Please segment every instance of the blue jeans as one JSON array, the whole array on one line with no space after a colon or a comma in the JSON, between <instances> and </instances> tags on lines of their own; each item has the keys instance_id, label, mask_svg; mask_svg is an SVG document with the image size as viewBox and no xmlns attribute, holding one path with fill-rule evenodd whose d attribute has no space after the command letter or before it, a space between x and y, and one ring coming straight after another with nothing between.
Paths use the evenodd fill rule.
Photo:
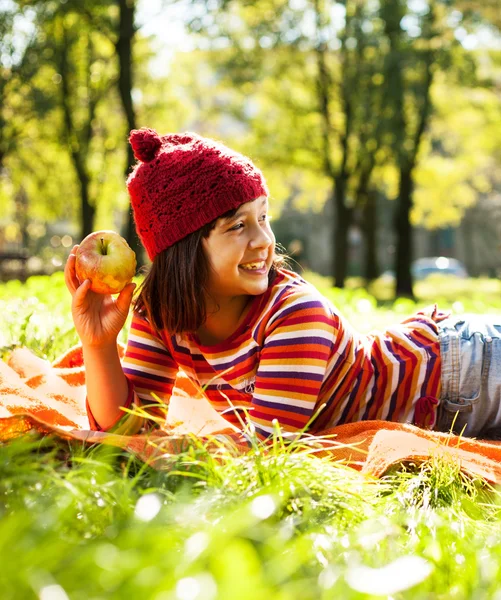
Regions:
<instances>
[{"instance_id":1,"label":"blue jeans","mask_svg":"<svg viewBox=\"0 0 501 600\"><path fill-rule=\"evenodd\" d=\"M436 429L442 431L450 431L470 437L478 437L496 439L501 439L501 315L468 315L450 317L438 323L442 365L441 378L442 389Z\"/></svg>"}]
</instances>

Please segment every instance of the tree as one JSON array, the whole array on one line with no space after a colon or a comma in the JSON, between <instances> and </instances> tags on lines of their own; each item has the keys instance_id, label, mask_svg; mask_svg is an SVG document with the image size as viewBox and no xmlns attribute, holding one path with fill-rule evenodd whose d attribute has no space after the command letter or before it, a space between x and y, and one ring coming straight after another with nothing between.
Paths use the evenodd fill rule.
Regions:
<instances>
[{"instance_id":1,"label":"tree","mask_svg":"<svg viewBox=\"0 0 501 600\"><path fill-rule=\"evenodd\" d=\"M95 219L109 219L118 202L124 200L123 179L116 171L117 162L125 155L125 144L123 138L118 142L121 123L120 112L116 110L119 100L116 90L117 72L114 46L82 16L82 6L69 0L65 3L19 2L18 10L34 13L30 43L23 47L25 70L17 78L18 84L8 86L8 94L1 108L10 111L10 124L17 124L18 140L15 151L8 156L9 181L8 198L14 198L24 188L30 205L30 219L80 221L80 237L95 228ZM79 216L76 218L75 201L80 198ZM95 17L102 18L102 5L99 13L96 8ZM72 161L68 164L65 152Z\"/></svg>"},{"instance_id":2,"label":"tree","mask_svg":"<svg viewBox=\"0 0 501 600\"><path fill-rule=\"evenodd\" d=\"M396 295L413 297L412 280L410 266L412 258L412 230L410 219L414 183L413 177L423 136L431 113L431 98L430 93L435 69L436 55L432 41L436 35L436 2L431 0L428 13L422 19L423 38L420 46L410 43L402 27L402 20L406 13L406 2L402 0L384 0L381 4L381 15L385 24L385 33L389 43L385 72L388 89L392 91L387 95L390 114L394 125L393 132L393 146L399 172L399 187L395 223L397 237L396 260ZM404 73L410 66L421 71L411 83Z\"/></svg>"},{"instance_id":3,"label":"tree","mask_svg":"<svg viewBox=\"0 0 501 600\"><path fill-rule=\"evenodd\" d=\"M126 117L127 127L129 131L136 128L136 115L132 98L133 80L133 68L132 45L136 30L134 23L136 6L135 0L118 0L119 14L118 35L115 42L115 46L119 62L119 72L118 85L123 109ZM135 232L132 210L129 209L125 232L125 236L131 247L137 254L141 254L141 246ZM127 158L124 172L126 177L134 163L134 156L130 144L127 144Z\"/></svg>"},{"instance_id":4,"label":"tree","mask_svg":"<svg viewBox=\"0 0 501 600\"><path fill-rule=\"evenodd\" d=\"M132 96L134 76L133 44L137 31L135 24L135 18L137 6L136 0L87 0L83 3L76 3L75 7L80 10L94 29L104 32L114 47L118 65L118 77L116 81L126 126L127 133L137 127L136 113ZM123 233L132 249L141 257L142 253L142 248L135 231L132 209L129 207ZM124 178L128 175L135 161L131 146L126 142L126 159L124 167Z\"/></svg>"},{"instance_id":5,"label":"tree","mask_svg":"<svg viewBox=\"0 0 501 600\"><path fill-rule=\"evenodd\" d=\"M73 0L75 9L79 10L86 18L88 22L95 30L103 32L114 46L118 65L118 77L116 81L126 126L126 133L137 127L137 119L132 94L134 83L134 68L133 45L137 32L135 21L137 5L136 0L87 0L83 3ZM138 262L144 262L142 247L135 231L132 209L129 204L123 233L129 244L138 256ZM128 176L135 161L132 149L126 141L126 134L124 138L126 158L124 166L124 179Z\"/></svg>"},{"instance_id":6,"label":"tree","mask_svg":"<svg viewBox=\"0 0 501 600\"><path fill-rule=\"evenodd\" d=\"M48 92L47 83L40 80L39 73L40 60L39 51L39 30L37 22L38 12L32 7L25 7L20 3L13 2L0 12L0 177L2 181L0 188L0 204L4 207L3 218L14 217L14 222L4 221L3 225L20 241L22 248L28 248L31 242L30 227L30 220L40 209L40 202L47 179L47 169L42 169L47 157L48 152L39 145L35 156L31 155L33 147L37 145L40 124L48 120L56 103ZM31 193L32 183L37 180L37 194ZM57 201L52 204L52 208L59 206Z\"/></svg>"},{"instance_id":7,"label":"tree","mask_svg":"<svg viewBox=\"0 0 501 600\"><path fill-rule=\"evenodd\" d=\"M71 158L79 184L81 219L81 238L93 231L99 186L92 186L91 161L96 159L90 152L94 136L100 133L96 125L96 113L99 104L107 95L114 81L115 74L112 63L113 53L102 35L87 26L72 9L71 5L67 6L63 5L52 12L46 12L40 16L41 35L40 40L40 50L49 50L50 58L48 62L54 70L54 79L59 85L59 102L62 114L61 125L61 132Z\"/></svg>"},{"instance_id":8,"label":"tree","mask_svg":"<svg viewBox=\"0 0 501 600\"><path fill-rule=\"evenodd\" d=\"M381 88L374 76L381 67L381 56L378 26L369 31L366 25L375 12L368 4L349 0L343 5L325 0L314 0L294 9L289 2L220 2L213 15L210 10L191 26L198 31L213 30L217 42L229 41L231 45L226 51L218 53L217 70L219 76L235 86L250 85L258 104L263 94L270 94L280 118L270 118L261 112L253 118L246 117L245 100L241 111L242 117L261 137L261 147L271 138L276 151L264 149L264 155L271 163L312 169L331 181L330 201L334 203L336 217L333 226L333 275L337 286L343 287L347 273L348 233L357 203L371 207L370 178L377 161L372 154L384 144L382 126L377 107L381 105ZM267 81L272 81L275 88L286 93L273 92ZM292 126L283 126L288 120Z\"/></svg>"},{"instance_id":9,"label":"tree","mask_svg":"<svg viewBox=\"0 0 501 600\"><path fill-rule=\"evenodd\" d=\"M105 39L112 44L116 61L115 73L111 74L109 82L117 87L126 123L124 133L136 127L136 118L132 99L133 69L132 42L136 32L134 21L136 6L136 0L68 0L64 3L52 3L48 5L42 1L35 2L24 0L23 4L36 7L39 11L38 20L50 23L63 15L76 17L90 45L100 49L104 48ZM82 199L82 233L88 232L93 222L95 208L89 198L89 176L85 164L90 142L89 138L93 133L92 121L97 105L110 91L110 87L98 90L90 79L86 84L81 79L75 84L81 89L86 85L88 90L87 125L83 127L72 117L72 107L75 98L72 93L72 77L77 73L72 68L71 55L76 44L73 33L66 22L65 31L59 39L58 56L61 77L65 76L61 81L61 99L65 117L66 138L70 146L72 159L79 179ZM129 206L124 234L137 253L141 254L139 239L135 236L132 214ZM134 161L133 154L124 134L122 138L126 159L123 171L126 176ZM112 64L112 56L107 56L108 64ZM97 61L102 61L104 56L96 56ZM87 59L93 60L88 53Z\"/></svg>"}]
</instances>

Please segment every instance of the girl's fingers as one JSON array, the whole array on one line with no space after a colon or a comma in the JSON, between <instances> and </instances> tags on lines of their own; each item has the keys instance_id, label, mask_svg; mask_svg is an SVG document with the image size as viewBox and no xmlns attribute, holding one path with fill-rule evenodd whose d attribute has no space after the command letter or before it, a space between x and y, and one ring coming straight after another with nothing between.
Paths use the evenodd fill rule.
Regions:
<instances>
[{"instance_id":1,"label":"girl's fingers","mask_svg":"<svg viewBox=\"0 0 501 600\"><path fill-rule=\"evenodd\" d=\"M78 249L78 245L75 245L72 250L67 260L64 271L65 277L65 282L71 294L73 295L78 287L79 287L80 283L75 273L75 268L76 250Z\"/></svg>"},{"instance_id":2,"label":"girl's fingers","mask_svg":"<svg viewBox=\"0 0 501 600\"><path fill-rule=\"evenodd\" d=\"M91 284L91 279L86 279L82 284L78 286L75 292L73 297L74 307L79 308L83 305L86 299L87 292L89 291Z\"/></svg>"},{"instance_id":3,"label":"girl's fingers","mask_svg":"<svg viewBox=\"0 0 501 600\"><path fill-rule=\"evenodd\" d=\"M122 314L128 314L129 309L134 291L136 287L136 283L128 283L120 293L116 301L116 305L119 310Z\"/></svg>"},{"instance_id":4,"label":"girl's fingers","mask_svg":"<svg viewBox=\"0 0 501 600\"><path fill-rule=\"evenodd\" d=\"M74 291L75 293L76 288L74 280L74 256L70 255L67 260L65 266L64 271L64 275L65 283L68 289L73 296Z\"/></svg>"},{"instance_id":5,"label":"girl's fingers","mask_svg":"<svg viewBox=\"0 0 501 600\"><path fill-rule=\"evenodd\" d=\"M79 286L80 283L75 273L74 260L75 262L74 256L69 256L65 269L65 282L68 288L73 295Z\"/></svg>"}]
</instances>

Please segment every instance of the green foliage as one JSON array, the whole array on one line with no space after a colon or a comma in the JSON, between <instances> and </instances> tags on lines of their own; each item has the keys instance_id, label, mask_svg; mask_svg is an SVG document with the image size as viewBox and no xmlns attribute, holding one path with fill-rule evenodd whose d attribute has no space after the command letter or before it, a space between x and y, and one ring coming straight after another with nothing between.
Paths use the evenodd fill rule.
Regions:
<instances>
[{"instance_id":1,"label":"green foliage","mask_svg":"<svg viewBox=\"0 0 501 600\"><path fill-rule=\"evenodd\" d=\"M103 446L87 447L29 436L0 446L0 514L3 535L0 543L2 596L6 599L64 592L71 598L141 596L184 598L358 598L363 591L379 596L398 593L401 598L449 598L451 592L462 598L492 597L499 584L499 497L496 491L459 473L457 467L434 459L420 466L396 468L380 481L368 479L347 467L312 456L307 447L240 457L224 455L216 462L193 448L179 456L174 466L156 472L115 449ZM198 475L193 485L193 471Z\"/></svg>"},{"instance_id":2,"label":"green foliage","mask_svg":"<svg viewBox=\"0 0 501 600\"><path fill-rule=\"evenodd\" d=\"M494 91L501 67L497 47L472 49L458 41L489 23L492 37L496 35L493 3L432 1L428 4L390 0L379 2L248 0L193 1L187 13L197 51L177 53L172 63L149 70L157 41L136 32L134 50L134 102L139 126L148 125L162 131L192 129L221 139L252 157L263 170L269 183L276 216L285 202L293 199L297 206L318 211L333 193L333 178L346 183L346 206L357 206L357 225L372 221L365 210L372 193L392 200L399 196L399 157L413 154L426 81L424 65L431 60L433 112L418 154L412 222L432 228L459 223L467 209L499 188L499 104ZM40 223L62 221L73 238L81 228L79 202L81 187L74 159L76 149L87 171L90 205L96 208L95 228L122 228L128 203L123 172L127 148L125 122L115 86L118 72L116 48L120 8L115 0L48 2L9 1L0 17L0 203L5 210L0 217L0 227L8 226L7 241L18 240L21 220L16 199L21 192L28 197L29 247L38 252ZM66 31L69 102L74 128L65 135L61 51ZM323 64L325 79L319 76Z\"/></svg>"},{"instance_id":3,"label":"green foliage","mask_svg":"<svg viewBox=\"0 0 501 600\"><path fill-rule=\"evenodd\" d=\"M393 0L378 2L288 2L264 0L250 3L244 0L195 2L197 9L190 25L205 49L209 40L211 50L202 54L212 70L215 93L198 106L205 116L202 128L209 135L227 130L229 143L262 160L276 207L292 200L302 207L318 210L332 195L337 206L335 223L336 281L344 282L343 266L348 263L347 245L342 239L354 215L349 210L356 206L356 221L364 234L374 223L371 201L375 195L400 202L395 208L401 217L395 233L402 242L397 250L403 265L397 268L399 281L411 260L407 221L433 228L459 224L466 210L496 186L498 160L493 149L499 110L484 112L496 100L492 78L496 72L495 60L482 51L470 51L459 42L466 30L476 33L476 26L468 14L456 11L456 4L440 0L420 4ZM370 258L377 255L375 248L368 247L365 271L373 276L378 267ZM480 95L484 91L483 106L474 106L473 97ZM472 114L482 134L468 124Z\"/></svg>"},{"instance_id":4,"label":"green foliage","mask_svg":"<svg viewBox=\"0 0 501 600\"><path fill-rule=\"evenodd\" d=\"M413 223L432 229L449 225L457 226L461 221L467 208L475 204L480 197L485 197L500 185L500 176L498 171L501 123L501 113L495 93L481 81L472 82L467 92L444 74L438 74L433 96L436 113L431 122L430 130L421 161L416 171L416 200L412 216ZM492 59L487 57L490 64Z\"/></svg>"},{"instance_id":5,"label":"green foliage","mask_svg":"<svg viewBox=\"0 0 501 600\"><path fill-rule=\"evenodd\" d=\"M50 276L33 276L28 278L24 285L16 279L0 285L0 358L16 347L27 346L38 356L51 361L79 341L71 319L71 297L65 285L63 272L57 272ZM119 338L123 343L126 339L126 331L124 330Z\"/></svg>"},{"instance_id":6,"label":"green foliage","mask_svg":"<svg viewBox=\"0 0 501 600\"><path fill-rule=\"evenodd\" d=\"M54 358L77 342L77 337L71 322L71 297L65 287L63 274L59 272L49 277L34 276L28 279L25 285L15 279L0 286L0 351L5 356L7 352L16 347L27 346L31 348L33 352L42 358Z\"/></svg>"},{"instance_id":7,"label":"green foliage","mask_svg":"<svg viewBox=\"0 0 501 600\"><path fill-rule=\"evenodd\" d=\"M29 215L31 222L66 222L72 234L81 230L83 196L87 193L89 206L96 211L93 228L121 228L128 203L124 182L127 134L116 86L118 65L116 55L114 31L119 25L116 2L57 3L56 2L12 2L14 17L30 15L33 26L29 39L25 43L13 25L10 33L16 37L24 54L8 71L2 70L5 80L9 74L5 91L5 101L0 103L0 141L7 136L11 141L7 152L0 154L0 178L9 185L0 185L0 200L7 209L1 217L0 226L10 224L9 242L20 236L15 199L21 189L27 194L29 201ZM138 53L138 61L144 53Z\"/></svg>"}]
</instances>

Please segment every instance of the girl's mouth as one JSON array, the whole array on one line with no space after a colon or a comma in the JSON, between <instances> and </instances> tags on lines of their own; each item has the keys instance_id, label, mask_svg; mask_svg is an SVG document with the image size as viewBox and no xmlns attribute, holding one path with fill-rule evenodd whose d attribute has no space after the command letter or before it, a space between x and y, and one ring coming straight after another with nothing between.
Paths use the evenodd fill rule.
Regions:
<instances>
[{"instance_id":1,"label":"girl's mouth","mask_svg":"<svg viewBox=\"0 0 501 600\"><path fill-rule=\"evenodd\" d=\"M251 274L263 274L267 272L267 266L265 261L259 261L252 263L248 263L241 265L239 265L239 269Z\"/></svg>"}]
</instances>

